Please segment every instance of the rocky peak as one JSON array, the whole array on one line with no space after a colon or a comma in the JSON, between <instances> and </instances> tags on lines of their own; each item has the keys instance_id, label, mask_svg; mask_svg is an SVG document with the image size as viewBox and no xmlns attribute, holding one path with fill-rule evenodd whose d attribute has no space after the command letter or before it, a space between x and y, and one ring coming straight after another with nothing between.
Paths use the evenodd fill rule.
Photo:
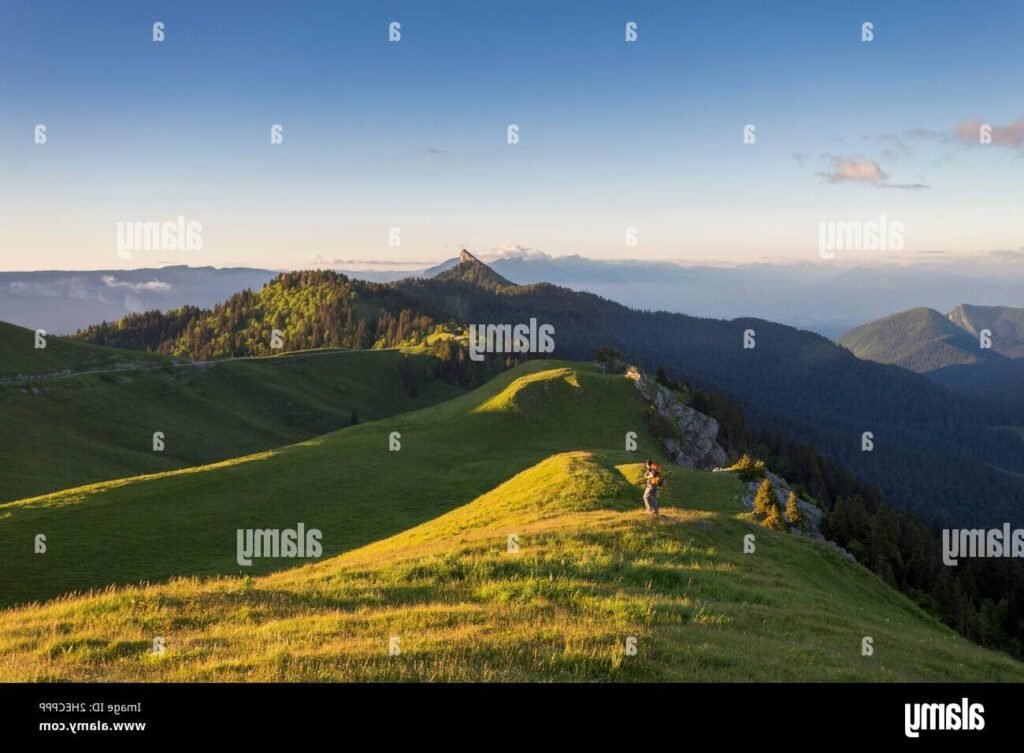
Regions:
<instances>
[{"instance_id":1,"label":"rocky peak","mask_svg":"<svg viewBox=\"0 0 1024 753\"><path fill-rule=\"evenodd\" d=\"M435 275L434 279L442 281L456 281L471 284L478 287L489 288L500 288L515 287L514 284L494 271L487 265L479 260L466 249L462 249L459 254L457 264Z\"/></svg>"}]
</instances>

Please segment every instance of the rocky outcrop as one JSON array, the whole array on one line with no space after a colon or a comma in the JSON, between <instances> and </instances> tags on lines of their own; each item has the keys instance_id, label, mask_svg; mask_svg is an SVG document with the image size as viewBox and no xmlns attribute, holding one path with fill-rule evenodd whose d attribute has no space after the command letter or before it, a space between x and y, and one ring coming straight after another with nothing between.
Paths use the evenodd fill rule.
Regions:
<instances>
[{"instance_id":1,"label":"rocky outcrop","mask_svg":"<svg viewBox=\"0 0 1024 753\"><path fill-rule=\"evenodd\" d=\"M812 503L797 498L797 504L802 519L799 532L818 539L824 539L820 531L823 511ZM772 483L779 508L784 511L791 489L790 485L781 477L767 470L765 475ZM752 509L754 498L763 480L754 480L746 484L747 488L741 501L746 508Z\"/></svg>"},{"instance_id":2,"label":"rocky outcrop","mask_svg":"<svg viewBox=\"0 0 1024 753\"><path fill-rule=\"evenodd\" d=\"M798 498L797 505L801 515L801 524L789 528L790 533L807 536L833 547L843 556L852 561L857 561L852 554L835 543L825 538L821 531L821 526L824 515L823 511L814 504ZM791 489L788 483L781 477L769 471L765 475L772 483L780 509L784 510ZM748 483L746 492L740 501L748 509L753 509L753 502L762 480L756 480Z\"/></svg>"},{"instance_id":3,"label":"rocky outcrop","mask_svg":"<svg viewBox=\"0 0 1024 753\"><path fill-rule=\"evenodd\" d=\"M725 467L729 464L729 458L718 443L718 421L682 404L674 391L652 379L634 366L614 363L603 365L603 371L611 373L625 373L655 411L676 429L662 439L665 451L676 465L728 473L734 472ZM824 513L819 506L798 498L797 502L801 515L800 525L787 527L791 534L808 537L834 548L847 559L857 561L853 555L834 541L829 541L821 534L821 523ZM765 474L771 481L779 508L783 510L792 490L788 481L766 469ZM753 509L762 478L749 483L740 501L746 509Z\"/></svg>"},{"instance_id":4,"label":"rocky outcrop","mask_svg":"<svg viewBox=\"0 0 1024 753\"><path fill-rule=\"evenodd\" d=\"M718 425L716 420L683 404L672 390L645 375L635 367L628 367L624 373L664 420L674 429L669 435L662 438L663 448L675 464L688 468L709 469L726 464L728 460L726 452L717 442Z\"/></svg>"},{"instance_id":5,"label":"rocky outcrop","mask_svg":"<svg viewBox=\"0 0 1024 753\"><path fill-rule=\"evenodd\" d=\"M634 366L617 363L598 364L607 373L625 373L661 418L673 428L669 436L662 437L663 448L674 463L683 467L733 473L725 467L729 462L727 454L717 441L718 425L716 420L683 404L674 391L650 378ZM819 507L798 497L797 505L801 513L801 524L787 528L792 534L806 536L833 547L845 558L857 561L851 553L824 537L821 530L824 513ZM770 471L765 471L766 477L771 480L780 509L784 510L792 489L786 480ZM755 496L761 483L760 479L746 483L746 491L740 501L748 509L752 509Z\"/></svg>"}]
</instances>

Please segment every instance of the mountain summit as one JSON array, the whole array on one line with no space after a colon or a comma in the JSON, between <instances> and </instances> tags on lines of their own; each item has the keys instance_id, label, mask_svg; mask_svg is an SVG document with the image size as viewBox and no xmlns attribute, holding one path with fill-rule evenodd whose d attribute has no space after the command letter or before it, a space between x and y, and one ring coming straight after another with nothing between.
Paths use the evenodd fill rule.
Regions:
<instances>
[{"instance_id":1,"label":"mountain summit","mask_svg":"<svg viewBox=\"0 0 1024 753\"><path fill-rule=\"evenodd\" d=\"M992 351L980 349L976 338L941 313L930 308L920 307L888 316L853 329L838 338L839 343L853 352L857 357L882 363L893 364L921 373L927 373L956 364L973 364L1001 357Z\"/></svg>"},{"instance_id":2,"label":"mountain summit","mask_svg":"<svg viewBox=\"0 0 1024 753\"><path fill-rule=\"evenodd\" d=\"M473 255L467 249L462 249L459 254L457 264L436 274L433 279L449 282L464 282L478 287L491 288L515 287L515 284L500 275Z\"/></svg>"},{"instance_id":3,"label":"mountain summit","mask_svg":"<svg viewBox=\"0 0 1024 753\"><path fill-rule=\"evenodd\" d=\"M931 308L918 308L898 313L853 329L838 338L838 342L859 358L902 367L925 375L932 381L973 394L983 389L985 396L1019 401L1024 387L1024 309L961 304L946 316ZM984 345L985 337L990 341L990 348Z\"/></svg>"},{"instance_id":4,"label":"mountain summit","mask_svg":"<svg viewBox=\"0 0 1024 753\"><path fill-rule=\"evenodd\" d=\"M860 358L896 365L922 373L931 373L953 366L992 364L1009 365L1012 359L1024 357L1024 309L1015 308L961 304L946 316L930 308L917 308L902 312L862 325L840 336L837 341ZM991 348L981 347L979 336L986 329L991 342Z\"/></svg>"}]
</instances>

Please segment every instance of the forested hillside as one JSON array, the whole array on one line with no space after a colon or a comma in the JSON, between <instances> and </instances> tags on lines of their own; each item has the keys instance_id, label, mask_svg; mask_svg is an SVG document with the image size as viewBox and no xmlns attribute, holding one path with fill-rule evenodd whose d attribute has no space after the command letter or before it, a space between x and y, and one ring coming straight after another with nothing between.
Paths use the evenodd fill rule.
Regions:
<instances>
[{"instance_id":1,"label":"forested hillside","mask_svg":"<svg viewBox=\"0 0 1024 753\"><path fill-rule=\"evenodd\" d=\"M327 347L363 349L419 344L438 329L440 324L417 309L417 303L392 286L354 281L332 271L310 271L282 273L259 291L243 290L209 311L190 306L166 312L154 311L132 314L116 322L98 324L76 334L78 338L97 344L145 350L202 360L227 357L270 355L274 353ZM272 331L280 331L281 347L273 347Z\"/></svg>"}]
</instances>

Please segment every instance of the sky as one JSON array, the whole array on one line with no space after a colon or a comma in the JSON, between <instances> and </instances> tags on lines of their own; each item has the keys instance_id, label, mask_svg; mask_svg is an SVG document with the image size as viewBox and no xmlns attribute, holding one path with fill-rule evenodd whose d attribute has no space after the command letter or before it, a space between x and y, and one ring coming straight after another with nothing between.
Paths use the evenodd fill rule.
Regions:
<instances>
[{"instance_id":1,"label":"sky","mask_svg":"<svg viewBox=\"0 0 1024 753\"><path fill-rule=\"evenodd\" d=\"M51 2L4 0L0 4L0 270L126 268L178 264L288 268L373 262L412 266L448 258L463 246L481 253L514 246L595 258L709 260L737 263L781 258L826 263L819 244L822 222L900 222L904 241L894 256L910 261L1024 249L1024 2L728 2L302 2ZM200 242L184 248L172 238L153 248L127 248L117 229L178 220L195 224ZM388 41L391 23L400 23L400 41ZM859 250L858 261L881 257L874 250ZM636 23L636 42L625 41L629 22ZM980 143L981 126L990 126L991 143ZM508 143L509 125L518 126L518 143ZM156 22L163 23L163 41L152 40ZM872 41L863 41L863 23L871 23ZM284 139L272 144L274 124Z\"/></svg>"}]
</instances>

